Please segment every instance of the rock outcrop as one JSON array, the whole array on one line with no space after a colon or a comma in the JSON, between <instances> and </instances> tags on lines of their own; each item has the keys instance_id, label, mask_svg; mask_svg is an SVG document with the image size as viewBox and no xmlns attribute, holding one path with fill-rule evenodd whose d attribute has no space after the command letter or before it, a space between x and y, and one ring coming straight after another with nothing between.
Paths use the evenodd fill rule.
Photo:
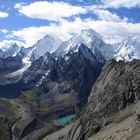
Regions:
<instances>
[{"instance_id":1,"label":"rock outcrop","mask_svg":"<svg viewBox=\"0 0 140 140\"><path fill-rule=\"evenodd\" d=\"M131 140L136 137L137 139L140 138L138 134L137 135L137 131L139 132L140 127L139 122L139 113L140 113L138 108L140 101L139 102L140 96L140 61L138 60L134 60L131 62L126 62L126 63L122 61L116 62L116 60L109 60L103 68L102 72L96 82L89 97L87 107L81 112L78 124L76 123L73 127L71 131L71 134L65 139L72 140L86 140L90 137L93 136L90 140L95 138L95 140L104 140L105 138L108 140L109 138L113 140L121 140L121 138L124 134L124 139L128 139L129 138ZM124 131L126 131L126 135L125 133ZM117 132L120 131L120 133Z\"/></svg>"}]
</instances>

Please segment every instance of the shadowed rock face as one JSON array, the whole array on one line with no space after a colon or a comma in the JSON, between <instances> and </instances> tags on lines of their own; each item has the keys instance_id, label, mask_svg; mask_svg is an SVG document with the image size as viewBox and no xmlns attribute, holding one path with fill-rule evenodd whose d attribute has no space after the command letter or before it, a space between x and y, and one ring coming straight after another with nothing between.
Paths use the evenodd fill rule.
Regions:
<instances>
[{"instance_id":1,"label":"shadowed rock face","mask_svg":"<svg viewBox=\"0 0 140 140\"><path fill-rule=\"evenodd\" d=\"M90 92L93 85L100 73L105 61L103 57L101 56L102 60L101 62L97 60L96 54L93 54L90 49L83 45L80 46L78 52L69 52L67 55L67 59L64 57L60 57L56 60L53 56L48 53L33 63L29 69L25 72L23 76L22 83L23 90L28 90L33 89L35 94L37 95L37 101L41 110L41 115L40 117L44 120L49 118L47 117L53 117L57 116L57 117L71 114L72 113L78 112L87 102L88 97ZM89 58L85 57L84 52L87 52L91 57ZM99 58L99 53L98 56Z\"/></svg>"},{"instance_id":2,"label":"shadowed rock face","mask_svg":"<svg viewBox=\"0 0 140 140\"><path fill-rule=\"evenodd\" d=\"M66 58L61 58L57 60L53 66L51 67L50 71L47 76L43 79L42 84L39 86L38 91L39 101L42 108L45 105L49 106L52 104L58 104L62 107L58 108L55 105L55 110L60 110L60 112L65 112L66 110L68 111L66 114L69 112L79 111L80 108L84 106L87 102L88 97L92 87L98 76L105 61L99 62L96 57L86 46L82 45L79 49L79 51L75 53L72 53L68 54L68 60L64 59ZM90 52L92 59L95 61L92 61L84 56L83 51L82 53L81 49L86 51L87 49L89 54Z\"/></svg>"},{"instance_id":3,"label":"shadowed rock face","mask_svg":"<svg viewBox=\"0 0 140 140\"><path fill-rule=\"evenodd\" d=\"M138 60L133 60L132 62L128 62L126 63L122 61L117 62L113 60L107 62L103 68L101 73L94 86L88 100L88 104L84 111L81 113L80 122L77 124L79 125L74 135L71 130L71 135L73 135L73 139L71 140L75 140L74 138L75 134L77 136L77 140L81 140L85 139L85 140L89 137L94 135L99 132L102 128L111 123L117 118L116 113L128 107L132 104L139 102L140 96L140 61ZM75 129L76 127L78 125L75 125ZM79 130L78 128L80 128L80 132ZM126 118L128 117L127 115Z\"/></svg>"},{"instance_id":4,"label":"shadowed rock face","mask_svg":"<svg viewBox=\"0 0 140 140\"><path fill-rule=\"evenodd\" d=\"M13 77L7 76L11 74L12 74L12 73L17 71L23 67L22 58L20 55L16 55L15 57L9 57L4 59L0 58L0 97L9 98L15 98L19 96L20 94L19 87L19 83L14 84L13 85L12 82L14 83L14 81L18 80L18 77L17 76ZM11 82L11 84L9 84L10 82Z\"/></svg>"},{"instance_id":5,"label":"shadowed rock face","mask_svg":"<svg viewBox=\"0 0 140 140\"><path fill-rule=\"evenodd\" d=\"M19 69L22 67L22 57L18 55L14 57L9 57L5 59L0 58L0 74L9 73Z\"/></svg>"},{"instance_id":6,"label":"shadowed rock face","mask_svg":"<svg viewBox=\"0 0 140 140\"><path fill-rule=\"evenodd\" d=\"M50 53L46 53L46 54L37 60L33 62L31 66L26 70L28 71L25 71L23 75L21 80L22 84L23 84L22 89L26 90L31 89L35 87L37 86L35 85L40 85L43 79L42 78L46 76L46 72L47 74L49 70L50 72L51 67L56 64L56 60L54 58Z\"/></svg>"}]
</instances>

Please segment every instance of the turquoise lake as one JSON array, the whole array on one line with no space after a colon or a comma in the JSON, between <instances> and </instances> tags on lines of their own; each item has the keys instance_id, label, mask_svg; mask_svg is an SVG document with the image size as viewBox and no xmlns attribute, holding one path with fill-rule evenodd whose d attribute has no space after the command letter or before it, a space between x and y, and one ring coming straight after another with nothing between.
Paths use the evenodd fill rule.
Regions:
<instances>
[{"instance_id":1,"label":"turquoise lake","mask_svg":"<svg viewBox=\"0 0 140 140\"><path fill-rule=\"evenodd\" d=\"M70 115L69 115L59 119L58 122L60 125L64 125L71 121L72 119L76 117L76 115L74 114Z\"/></svg>"}]
</instances>

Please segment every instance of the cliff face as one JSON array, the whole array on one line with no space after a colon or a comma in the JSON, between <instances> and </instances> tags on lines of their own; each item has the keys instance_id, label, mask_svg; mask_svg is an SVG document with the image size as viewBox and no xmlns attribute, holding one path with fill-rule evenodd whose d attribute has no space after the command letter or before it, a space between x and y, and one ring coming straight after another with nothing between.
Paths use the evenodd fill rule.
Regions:
<instances>
[{"instance_id":1,"label":"cliff face","mask_svg":"<svg viewBox=\"0 0 140 140\"><path fill-rule=\"evenodd\" d=\"M113 140L120 140L123 134L125 139L130 138L139 137L135 135L137 129L138 132L139 130L139 111L140 87L140 61L136 60L131 61L133 62L128 62L126 63L122 61L117 62L113 60L107 62L103 68L101 73L94 86L88 100L88 104L81 114L79 119L72 129L70 136L69 135L67 139L78 140L86 140L90 137L93 136L91 139L97 138L96 139L102 140L106 138L112 137ZM126 134L122 131L126 129L127 130ZM118 137L115 136L118 134ZM116 132L120 131L120 133Z\"/></svg>"}]
</instances>

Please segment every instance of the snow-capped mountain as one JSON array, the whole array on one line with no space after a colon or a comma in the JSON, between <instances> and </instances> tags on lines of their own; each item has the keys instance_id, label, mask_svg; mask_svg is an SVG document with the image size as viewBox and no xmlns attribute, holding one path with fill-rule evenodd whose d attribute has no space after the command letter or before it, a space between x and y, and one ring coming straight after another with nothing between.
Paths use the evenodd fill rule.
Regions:
<instances>
[{"instance_id":1,"label":"snow-capped mountain","mask_svg":"<svg viewBox=\"0 0 140 140\"><path fill-rule=\"evenodd\" d=\"M59 55L63 55L67 54L70 50L73 50L75 53L78 49L78 46L81 44L83 44L87 46L93 51L94 51L95 46L99 46L103 43L102 38L98 33L91 29L89 29L85 30L87 29L83 30L78 34L74 35L72 38L67 41L63 42L56 52L58 56Z\"/></svg>"},{"instance_id":2,"label":"snow-capped mountain","mask_svg":"<svg viewBox=\"0 0 140 140\"><path fill-rule=\"evenodd\" d=\"M56 56L64 56L70 51L76 52L81 44L83 44L88 47L88 48L92 50L93 54L97 53L97 51L101 53L104 57L107 60L111 58L113 58L114 54L114 50L111 45L109 45L105 43L104 42L101 35L99 34L95 31L91 29L86 29L82 30L79 34L74 35L72 38L67 41L63 42L56 52Z\"/></svg>"},{"instance_id":3,"label":"snow-capped mountain","mask_svg":"<svg viewBox=\"0 0 140 140\"><path fill-rule=\"evenodd\" d=\"M50 35L47 35L43 38L39 40L36 44L29 48L25 48L20 46L15 43L8 43L4 46L0 46L0 58L4 59L10 57L15 57L18 53L22 56L24 61L26 61L37 60L47 52L51 53L50 54L55 52L56 57L60 56L65 57L63 56L67 57L68 52L77 52L80 45L83 44L89 48L93 53L94 54L98 52L107 60L114 58L117 60L122 60L129 61L135 58L140 59L140 36L136 36L134 35L129 36L118 43L114 45L106 44L104 41L102 36L95 31L91 29L84 29L78 34L76 34L71 38L67 41L63 42L58 38ZM99 58L100 60L100 55Z\"/></svg>"},{"instance_id":4,"label":"snow-capped mountain","mask_svg":"<svg viewBox=\"0 0 140 140\"><path fill-rule=\"evenodd\" d=\"M5 45L1 46L0 53L0 58L7 59L5 58L11 57L15 57L20 51L22 47L18 45L15 43L6 43L8 44L3 44Z\"/></svg>"},{"instance_id":5,"label":"snow-capped mountain","mask_svg":"<svg viewBox=\"0 0 140 140\"><path fill-rule=\"evenodd\" d=\"M130 61L134 59L134 58L139 59L140 59L140 36L136 35L131 35L129 36L121 41L121 42L115 45L114 46L115 53L114 53L115 55L113 56L117 59L115 60L121 60Z\"/></svg>"},{"instance_id":6,"label":"snow-capped mountain","mask_svg":"<svg viewBox=\"0 0 140 140\"><path fill-rule=\"evenodd\" d=\"M45 37L39 40L36 44L31 47L27 48L25 48L16 44L17 43L10 42L9 44L9 42L2 44L0 44L0 58L4 58L3 59L10 57L14 57L18 54L20 54L24 57L28 57L29 60L29 56L31 60L36 60L42 56L47 52L52 53L57 50L60 45L62 42L59 38L51 36L52 35L46 35Z\"/></svg>"},{"instance_id":7,"label":"snow-capped mountain","mask_svg":"<svg viewBox=\"0 0 140 140\"><path fill-rule=\"evenodd\" d=\"M42 56L47 52L52 53L56 51L62 42L59 38L48 35L45 36L45 37L40 40L33 46L32 59L32 60L36 60Z\"/></svg>"},{"instance_id":8,"label":"snow-capped mountain","mask_svg":"<svg viewBox=\"0 0 140 140\"><path fill-rule=\"evenodd\" d=\"M49 35L46 35L43 39L39 40L34 46L27 48L25 48L16 44L16 43L11 42L0 44L0 60L1 58L0 71L3 72L9 72L6 76L2 75L5 77L6 84L8 83L15 82L20 79L25 71L32 65L32 61L39 59L42 56L47 53L47 52L51 54L52 53L56 50L61 43L61 40L57 38L53 37ZM6 80L7 77L8 80ZM21 59L18 59L19 58ZM16 80L13 80L14 79Z\"/></svg>"},{"instance_id":9,"label":"snow-capped mountain","mask_svg":"<svg viewBox=\"0 0 140 140\"><path fill-rule=\"evenodd\" d=\"M134 36L136 35L130 36L129 36L125 39L124 39L118 43L113 45L105 43L102 36L95 31L91 29L86 29L84 30L83 30L78 34L75 35L70 39L69 40L62 43L56 52L56 56L64 56L70 51L76 52L81 44L83 44L88 47L88 48L92 50L92 51L94 55L96 50L97 51L101 53L107 61L108 60L114 58L117 60L121 60L130 61L135 58L140 59L140 36Z\"/></svg>"}]
</instances>

